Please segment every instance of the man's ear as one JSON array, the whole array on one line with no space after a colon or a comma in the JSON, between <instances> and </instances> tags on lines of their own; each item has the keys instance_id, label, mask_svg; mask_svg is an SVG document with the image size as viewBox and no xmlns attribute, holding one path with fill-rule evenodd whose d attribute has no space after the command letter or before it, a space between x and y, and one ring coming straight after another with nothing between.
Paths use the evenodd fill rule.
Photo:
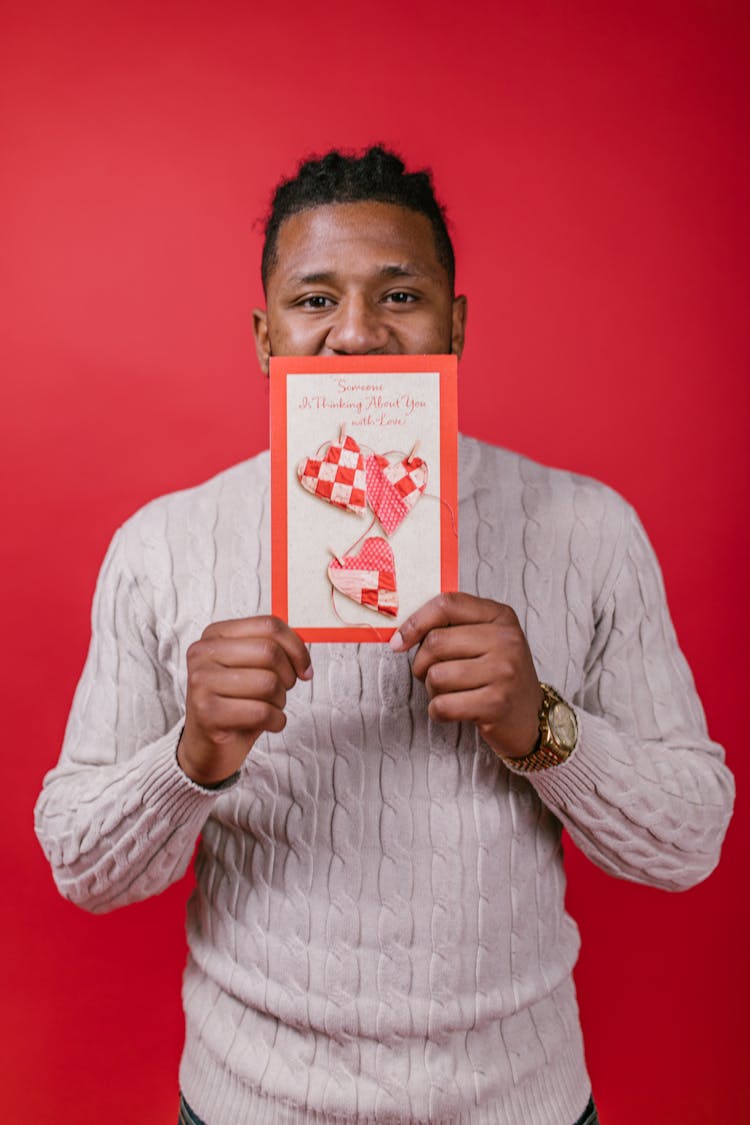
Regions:
<instances>
[{"instance_id":1,"label":"man's ear","mask_svg":"<svg viewBox=\"0 0 750 1125\"><path fill-rule=\"evenodd\" d=\"M451 352L460 358L462 354L464 346L466 320L467 314L467 298L462 295L453 299L452 308Z\"/></svg>"},{"instance_id":2,"label":"man's ear","mask_svg":"<svg viewBox=\"0 0 750 1125\"><path fill-rule=\"evenodd\" d=\"M255 307L253 311L253 331L258 361L262 371L267 377L269 373L269 363L271 351L268 328L267 311Z\"/></svg>"}]
</instances>

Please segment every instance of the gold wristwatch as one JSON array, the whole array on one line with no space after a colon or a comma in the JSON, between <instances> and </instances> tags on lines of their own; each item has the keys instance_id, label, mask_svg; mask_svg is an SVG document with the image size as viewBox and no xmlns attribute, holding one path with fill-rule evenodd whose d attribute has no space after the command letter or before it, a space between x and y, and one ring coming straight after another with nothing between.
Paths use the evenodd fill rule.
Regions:
<instances>
[{"instance_id":1,"label":"gold wristwatch","mask_svg":"<svg viewBox=\"0 0 750 1125\"><path fill-rule=\"evenodd\" d=\"M539 737L536 745L531 752L519 758L505 759L513 769L524 772L532 772L546 769L560 764L565 761L576 747L579 730L575 712L554 688L544 683L540 683L543 695L542 707L539 713Z\"/></svg>"}]
</instances>

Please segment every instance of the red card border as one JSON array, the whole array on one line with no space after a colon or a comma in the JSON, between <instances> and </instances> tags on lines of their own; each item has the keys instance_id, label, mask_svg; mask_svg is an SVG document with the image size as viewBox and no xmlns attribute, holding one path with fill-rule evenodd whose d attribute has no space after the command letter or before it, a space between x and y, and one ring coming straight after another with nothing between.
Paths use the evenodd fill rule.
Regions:
<instances>
[{"instance_id":1,"label":"red card border","mask_svg":"<svg viewBox=\"0 0 750 1125\"><path fill-rule=\"evenodd\" d=\"M288 621L288 503L287 454L287 380L296 376L324 373L361 374L397 371L439 373L440 402L441 558L441 593L457 589L458 572L457 441L457 357L453 355L289 357L272 357L270 363L271 491L272 593L272 613ZM311 642L386 642L397 628L377 626L297 627L290 623L304 641Z\"/></svg>"}]
</instances>

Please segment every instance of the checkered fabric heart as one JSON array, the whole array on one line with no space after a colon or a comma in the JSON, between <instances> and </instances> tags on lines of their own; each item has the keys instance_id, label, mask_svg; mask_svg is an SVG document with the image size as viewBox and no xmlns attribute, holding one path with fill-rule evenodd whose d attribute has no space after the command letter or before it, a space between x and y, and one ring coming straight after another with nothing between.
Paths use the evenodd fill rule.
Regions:
<instances>
[{"instance_id":1,"label":"checkered fabric heart","mask_svg":"<svg viewBox=\"0 0 750 1125\"><path fill-rule=\"evenodd\" d=\"M336 506L359 515L365 512L365 485L366 479L363 456L359 446L353 438L342 434L338 444L330 444L323 458L302 458L297 467L297 475L302 487L318 497Z\"/></svg>"},{"instance_id":2,"label":"checkered fabric heart","mask_svg":"<svg viewBox=\"0 0 750 1125\"><path fill-rule=\"evenodd\" d=\"M391 535L413 509L426 488L428 476L427 464L419 457L411 456L391 464L382 455L372 454L365 461L367 502L377 517L386 534Z\"/></svg>"},{"instance_id":3,"label":"checkered fabric heart","mask_svg":"<svg viewBox=\"0 0 750 1125\"><path fill-rule=\"evenodd\" d=\"M395 564L392 550L386 540L381 537L372 537L365 540L360 551L356 554L334 559L328 566L328 576L334 588L355 602L382 614L396 616L398 612L398 598L396 586Z\"/></svg>"}]
</instances>

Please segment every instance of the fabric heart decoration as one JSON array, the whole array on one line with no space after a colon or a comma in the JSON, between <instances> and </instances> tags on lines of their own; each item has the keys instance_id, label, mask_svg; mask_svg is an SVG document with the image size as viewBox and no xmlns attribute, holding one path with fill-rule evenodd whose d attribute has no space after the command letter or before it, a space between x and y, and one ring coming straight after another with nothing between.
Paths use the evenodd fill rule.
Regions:
<instances>
[{"instance_id":1,"label":"fabric heart decoration","mask_svg":"<svg viewBox=\"0 0 750 1125\"><path fill-rule=\"evenodd\" d=\"M354 555L346 555L341 558L334 558L328 567L328 576L334 588L353 601L374 611L391 616L396 616L398 612L398 597L396 585L395 565L393 553L387 541L381 537L370 537L364 541L360 551Z\"/></svg>"},{"instance_id":2,"label":"fabric heart decoration","mask_svg":"<svg viewBox=\"0 0 750 1125\"><path fill-rule=\"evenodd\" d=\"M413 509L426 488L428 475L426 462L412 454L405 458L392 464L383 456L374 454L367 457L365 464L367 501L386 533L390 536Z\"/></svg>"},{"instance_id":3,"label":"fabric heart decoration","mask_svg":"<svg viewBox=\"0 0 750 1125\"><path fill-rule=\"evenodd\" d=\"M359 446L353 438L346 436L342 430L338 444L330 444L323 458L302 458L297 467L297 475L302 487L314 495L336 506L360 515L365 512L365 498L366 476L363 456Z\"/></svg>"}]
</instances>

